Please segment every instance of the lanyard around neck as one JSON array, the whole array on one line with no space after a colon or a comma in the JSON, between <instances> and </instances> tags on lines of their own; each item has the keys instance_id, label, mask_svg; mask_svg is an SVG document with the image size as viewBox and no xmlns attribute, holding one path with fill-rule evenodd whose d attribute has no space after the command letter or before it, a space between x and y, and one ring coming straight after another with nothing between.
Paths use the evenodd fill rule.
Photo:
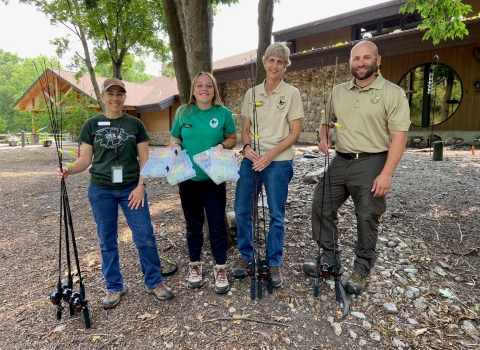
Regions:
<instances>
[{"instance_id":1,"label":"lanyard around neck","mask_svg":"<svg viewBox=\"0 0 480 350\"><path fill-rule=\"evenodd\" d=\"M112 129L111 125L109 125L109 128L110 136L112 140L112 144L114 145L115 157L116 164L118 167L118 153L119 135L121 126L123 119L123 113L120 119L120 122L118 126L117 131L115 138L113 138ZM107 122L109 121L105 114L104 116Z\"/></svg>"}]
</instances>

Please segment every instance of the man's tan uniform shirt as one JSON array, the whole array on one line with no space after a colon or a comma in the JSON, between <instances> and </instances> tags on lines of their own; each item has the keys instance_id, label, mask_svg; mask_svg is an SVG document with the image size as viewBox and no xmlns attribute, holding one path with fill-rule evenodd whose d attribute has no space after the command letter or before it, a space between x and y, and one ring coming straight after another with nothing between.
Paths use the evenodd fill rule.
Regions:
<instances>
[{"instance_id":1,"label":"man's tan uniform shirt","mask_svg":"<svg viewBox=\"0 0 480 350\"><path fill-rule=\"evenodd\" d=\"M260 156L276 147L280 142L288 136L290 132L288 122L304 117L303 107L298 89L288 84L281 80L277 87L268 96L264 87L265 82L255 87L255 102L259 102L262 104L256 107L257 115L257 120L254 122L253 113L253 99L252 88L247 91L241 111L241 115L250 119L251 123L251 139L250 143L253 148L253 137L260 137L255 140L260 146ZM272 159L276 161L292 160L293 156L293 145ZM254 125L258 127L258 135L254 135Z\"/></svg>"},{"instance_id":2,"label":"man's tan uniform shirt","mask_svg":"<svg viewBox=\"0 0 480 350\"><path fill-rule=\"evenodd\" d=\"M330 126L335 128L336 136L336 150L343 153L376 153L388 151L391 142L389 130L400 131L408 131L410 124L410 113L407 99L404 90L398 86L386 80L378 73L376 78L368 87L361 88L355 85L355 78L347 82L334 87L328 102L325 114L322 118L322 124L326 124L330 117Z\"/></svg>"}]
</instances>

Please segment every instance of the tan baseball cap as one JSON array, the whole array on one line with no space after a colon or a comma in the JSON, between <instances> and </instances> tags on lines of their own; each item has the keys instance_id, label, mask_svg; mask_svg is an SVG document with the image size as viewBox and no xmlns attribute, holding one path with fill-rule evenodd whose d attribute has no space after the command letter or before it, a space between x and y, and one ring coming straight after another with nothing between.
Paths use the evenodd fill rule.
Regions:
<instances>
[{"instance_id":1,"label":"tan baseball cap","mask_svg":"<svg viewBox=\"0 0 480 350\"><path fill-rule=\"evenodd\" d=\"M109 88L113 86L117 86L121 88L124 91L122 92L126 92L125 86L122 80L115 78L107 78L103 83L101 87L101 93L103 93Z\"/></svg>"}]
</instances>

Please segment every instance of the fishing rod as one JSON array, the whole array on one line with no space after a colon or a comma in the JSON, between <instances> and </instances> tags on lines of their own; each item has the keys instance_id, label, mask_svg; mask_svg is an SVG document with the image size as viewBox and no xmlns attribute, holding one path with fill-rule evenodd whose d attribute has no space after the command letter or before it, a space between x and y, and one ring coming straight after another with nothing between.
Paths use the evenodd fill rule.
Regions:
<instances>
[{"instance_id":1,"label":"fishing rod","mask_svg":"<svg viewBox=\"0 0 480 350\"><path fill-rule=\"evenodd\" d=\"M332 265L321 262L321 257L320 246L316 262L316 274L314 286L314 296L318 298L321 281L330 281L333 277L335 288L336 301L339 302L341 297L344 303L344 310L342 318L347 317L350 305L350 300L343 286L340 281L340 267L336 253L338 240L335 239L335 232L333 224L333 220L332 211L330 210L330 221L332 230L333 252L334 260ZM329 143L329 132L331 123L335 127L341 128L342 126L338 123L333 123L331 120L332 94L337 72L338 62L338 57L336 57L334 72L332 79L332 91L330 95L330 105L328 109L328 114L326 109L327 103L326 103L324 63L322 58L323 92L323 102L326 124L326 136L327 146ZM330 165L330 157L328 149L324 159L324 176L323 183L321 207L320 211L322 216L324 215L325 192L326 192L328 181L330 208L332 208L333 204L330 170L328 170ZM319 235L321 241L322 233L322 224L320 224L320 230Z\"/></svg>"},{"instance_id":2,"label":"fishing rod","mask_svg":"<svg viewBox=\"0 0 480 350\"><path fill-rule=\"evenodd\" d=\"M262 176L260 171L254 171L254 177L253 182L254 190L252 196L254 206L253 211L253 257L247 268L247 275L250 276L250 294L251 300L255 300L256 294L260 300L263 296L263 285L266 281L268 294L272 294L273 290L272 279L270 269L267 243L266 222L266 215L264 199L262 187ZM261 102L257 103L255 93L255 76L253 72L254 66L253 59L249 68L246 64L246 70L247 80L252 81L252 104L253 112L252 116L253 122L253 130L250 134L252 141L251 146L260 156L260 139L257 112L257 105L260 106ZM260 231L263 231L263 236L265 244L265 256L261 257L260 250L254 247L260 246ZM260 224L259 211L259 194L261 197L261 201L263 224L263 229ZM254 292L257 286L257 293Z\"/></svg>"},{"instance_id":3,"label":"fishing rod","mask_svg":"<svg viewBox=\"0 0 480 350\"><path fill-rule=\"evenodd\" d=\"M56 317L59 321L62 316L63 307L62 303L67 303L71 317L77 312L83 312L85 326L88 330L91 326L88 306L88 302L85 296L85 288L81 272L71 212L65 180L62 178L60 185L59 237L58 254L58 275L57 288L55 292L51 293L50 298L51 303L56 306ZM44 98L46 105L46 110L50 120L50 124L54 137L59 165L60 170L63 171L63 164L71 164L63 162L63 154L66 153L63 149L61 133L62 135L63 122L62 111L60 107L62 93L61 89L57 90L53 75L53 66L51 70L52 79L49 82L47 67L45 63L41 67L43 72L43 79L35 63L35 68L39 77L39 82ZM67 284L62 283L61 277L62 263L62 233L63 229L65 238L65 252L67 263ZM73 253L76 265L76 270L78 274L79 288L78 293L74 289L73 275L71 264L71 245L73 248Z\"/></svg>"}]
</instances>

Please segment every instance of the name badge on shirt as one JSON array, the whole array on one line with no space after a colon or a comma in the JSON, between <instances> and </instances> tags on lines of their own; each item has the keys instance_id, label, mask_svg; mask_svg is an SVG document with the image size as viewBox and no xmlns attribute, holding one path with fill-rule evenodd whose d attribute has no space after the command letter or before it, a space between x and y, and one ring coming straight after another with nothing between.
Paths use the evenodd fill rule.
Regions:
<instances>
[{"instance_id":1,"label":"name badge on shirt","mask_svg":"<svg viewBox=\"0 0 480 350\"><path fill-rule=\"evenodd\" d=\"M99 120L98 125L102 126L107 125L109 126L110 125L110 121L100 121Z\"/></svg>"},{"instance_id":2,"label":"name badge on shirt","mask_svg":"<svg viewBox=\"0 0 480 350\"><path fill-rule=\"evenodd\" d=\"M113 166L111 167L112 171L112 183L122 183L123 181L123 167L121 166Z\"/></svg>"}]
</instances>

